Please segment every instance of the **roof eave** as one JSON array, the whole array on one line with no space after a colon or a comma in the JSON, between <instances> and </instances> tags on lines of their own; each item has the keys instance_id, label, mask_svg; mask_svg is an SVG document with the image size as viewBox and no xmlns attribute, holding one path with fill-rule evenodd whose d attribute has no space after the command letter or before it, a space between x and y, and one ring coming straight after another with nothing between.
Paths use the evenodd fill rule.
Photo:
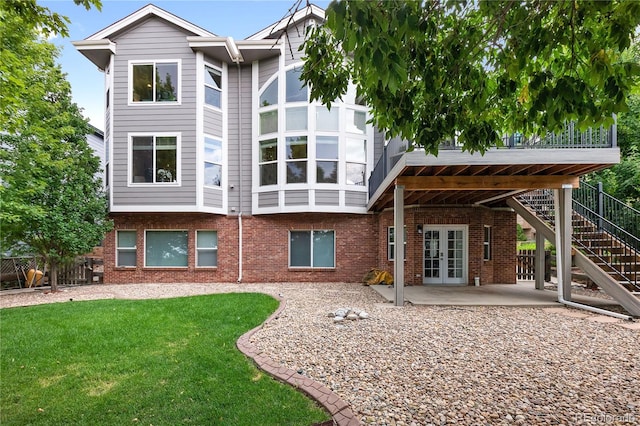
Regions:
<instances>
[{"instance_id":1,"label":"roof eave","mask_svg":"<svg viewBox=\"0 0 640 426\"><path fill-rule=\"evenodd\" d=\"M116 54L116 44L107 39L103 39L99 40L85 40L72 42L75 48L99 68L99 69L104 71L111 61L111 55Z\"/></svg>"}]
</instances>

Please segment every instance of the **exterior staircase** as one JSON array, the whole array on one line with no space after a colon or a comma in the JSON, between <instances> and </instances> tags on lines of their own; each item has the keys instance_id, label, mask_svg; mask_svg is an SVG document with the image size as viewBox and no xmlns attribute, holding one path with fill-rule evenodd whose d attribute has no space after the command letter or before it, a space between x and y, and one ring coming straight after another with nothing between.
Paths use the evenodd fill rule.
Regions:
<instances>
[{"instance_id":1,"label":"exterior staircase","mask_svg":"<svg viewBox=\"0 0 640 426\"><path fill-rule=\"evenodd\" d=\"M573 191L572 236L572 244L574 251L574 262L591 280L617 301L633 316L640 317L640 230L640 213L603 192L601 186L595 187L581 181L581 188ZM509 200L508 204L549 240L554 242L554 205L552 190L536 190L518 196Z\"/></svg>"}]
</instances>

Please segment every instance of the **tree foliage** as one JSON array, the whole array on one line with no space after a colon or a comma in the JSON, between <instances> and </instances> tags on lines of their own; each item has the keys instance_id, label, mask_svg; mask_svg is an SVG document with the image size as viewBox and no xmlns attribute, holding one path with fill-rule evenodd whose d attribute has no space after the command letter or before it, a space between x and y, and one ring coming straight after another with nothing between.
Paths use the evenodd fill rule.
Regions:
<instances>
[{"instance_id":1,"label":"tree foliage","mask_svg":"<svg viewBox=\"0 0 640 426\"><path fill-rule=\"evenodd\" d=\"M35 0L2 0L0 4L0 128L7 130L15 130L23 118L23 111L27 108L23 100L30 89L27 83L31 80L31 73L38 73L38 64L34 59L52 56L53 45L45 43L38 43L39 39L45 39L54 35L59 35L65 37L69 35L67 26L70 22L68 18L37 4ZM93 6L101 10L101 0L74 0L75 3L88 9Z\"/></svg>"},{"instance_id":2,"label":"tree foliage","mask_svg":"<svg viewBox=\"0 0 640 426\"><path fill-rule=\"evenodd\" d=\"M627 95L640 74L640 65L621 58L621 52L629 47L635 30L640 23L640 2L631 0L593 1L578 0L540 1L483 0L477 1L366 1L348 0L331 3L326 12L326 25L312 29L304 45L305 63L302 78L311 85L311 97L327 104L344 94L350 80L354 82L364 100L371 108L374 124L394 136L400 136L435 154L441 142L455 138L469 151L483 151L500 141L500 134L516 131L529 134L560 130L567 120L574 120L581 128L613 124L612 114L627 111Z\"/></svg>"},{"instance_id":3,"label":"tree foliage","mask_svg":"<svg viewBox=\"0 0 640 426\"><path fill-rule=\"evenodd\" d=\"M41 30L28 24L25 17L6 7L7 3L1 6L3 31L11 41L2 40L3 56L13 58L8 62L3 62L3 77L12 82L16 92L7 97L7 87L2 87L3 108L0 130L0 222L2 251L24 249L43 256L49 266L52 290L56 290L58 266L80 255L88 252L101 241L112 224L107 218L107 202L99 176L100 161L88 144L86 138L91 131L79 108L72 102L70 86L56 61L58 49L41 38ZM14 49L7 55L4 49Z\"/></svg>"}]
</instances>

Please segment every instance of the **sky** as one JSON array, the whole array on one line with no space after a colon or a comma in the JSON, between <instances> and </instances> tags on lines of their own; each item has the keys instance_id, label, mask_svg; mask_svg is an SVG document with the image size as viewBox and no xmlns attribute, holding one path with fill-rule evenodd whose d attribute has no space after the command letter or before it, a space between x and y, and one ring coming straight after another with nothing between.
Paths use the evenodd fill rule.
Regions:
<instances>
[{"instance_id":1,"label":"sky","mask_svg":"<svg viewBox=\"0 0 640 426\"><path fill-rule=\"evenodd\" d=\"M151 3L219 36L230 36L237 40L243 39L267 27L283 18L297 0L202 0L166 1L102 0L102 12L93 8L87 12L82 6L78 6L71 0L39 0L38 4L69 18L71 22L68 26L70 36L66 38L56 37L49 40L62 49L58 60L71 85L73 98L93 126L104 131L104 74L74 48L71 42L82 40ZM329 2L317 0L312 2L325 9Z\"/></svg>"}]
</instances>

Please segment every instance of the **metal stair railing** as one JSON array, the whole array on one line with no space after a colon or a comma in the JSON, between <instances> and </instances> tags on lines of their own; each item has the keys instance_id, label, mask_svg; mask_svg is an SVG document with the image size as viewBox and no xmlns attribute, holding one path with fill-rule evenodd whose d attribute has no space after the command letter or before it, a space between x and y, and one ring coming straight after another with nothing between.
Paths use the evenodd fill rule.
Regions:
<instances>
[{"instance_id":1,"label":"metal stair railing","mask_svg":"<svg viewBox=\"0 0 640 426\"><path fill-rule=\"evenodd\" d=\"M581 179L580 188L573 190L574 210L587 217L598 226L598 230L603 230L613 235L637 251L640 251L640 212L621 201L603 191L601 182L596 186L592 185Z\"/></svg>"},{"instance_id":2,"label":"metal stair railing","mask_svg":"<svg viewBox=\"0 0 640 426\"><path fill-rule=\"evenodd\" d=\"M581 224L573 226L572 239L573 243L584 253L593 258L599 266L631 291L640 291L640 284L638 280L640 273L640 253L636 247L640 247L640 239L620 227L584 204L586 198L579 195L577 199L573 199L574 219ZM554 220L554 209L553 196L551 190L534 190L518 197L520 202L530 207L541 218L555 227ZM640 213L637 214L635 221L640 220Z\"/></svg>"}]
</instances>

